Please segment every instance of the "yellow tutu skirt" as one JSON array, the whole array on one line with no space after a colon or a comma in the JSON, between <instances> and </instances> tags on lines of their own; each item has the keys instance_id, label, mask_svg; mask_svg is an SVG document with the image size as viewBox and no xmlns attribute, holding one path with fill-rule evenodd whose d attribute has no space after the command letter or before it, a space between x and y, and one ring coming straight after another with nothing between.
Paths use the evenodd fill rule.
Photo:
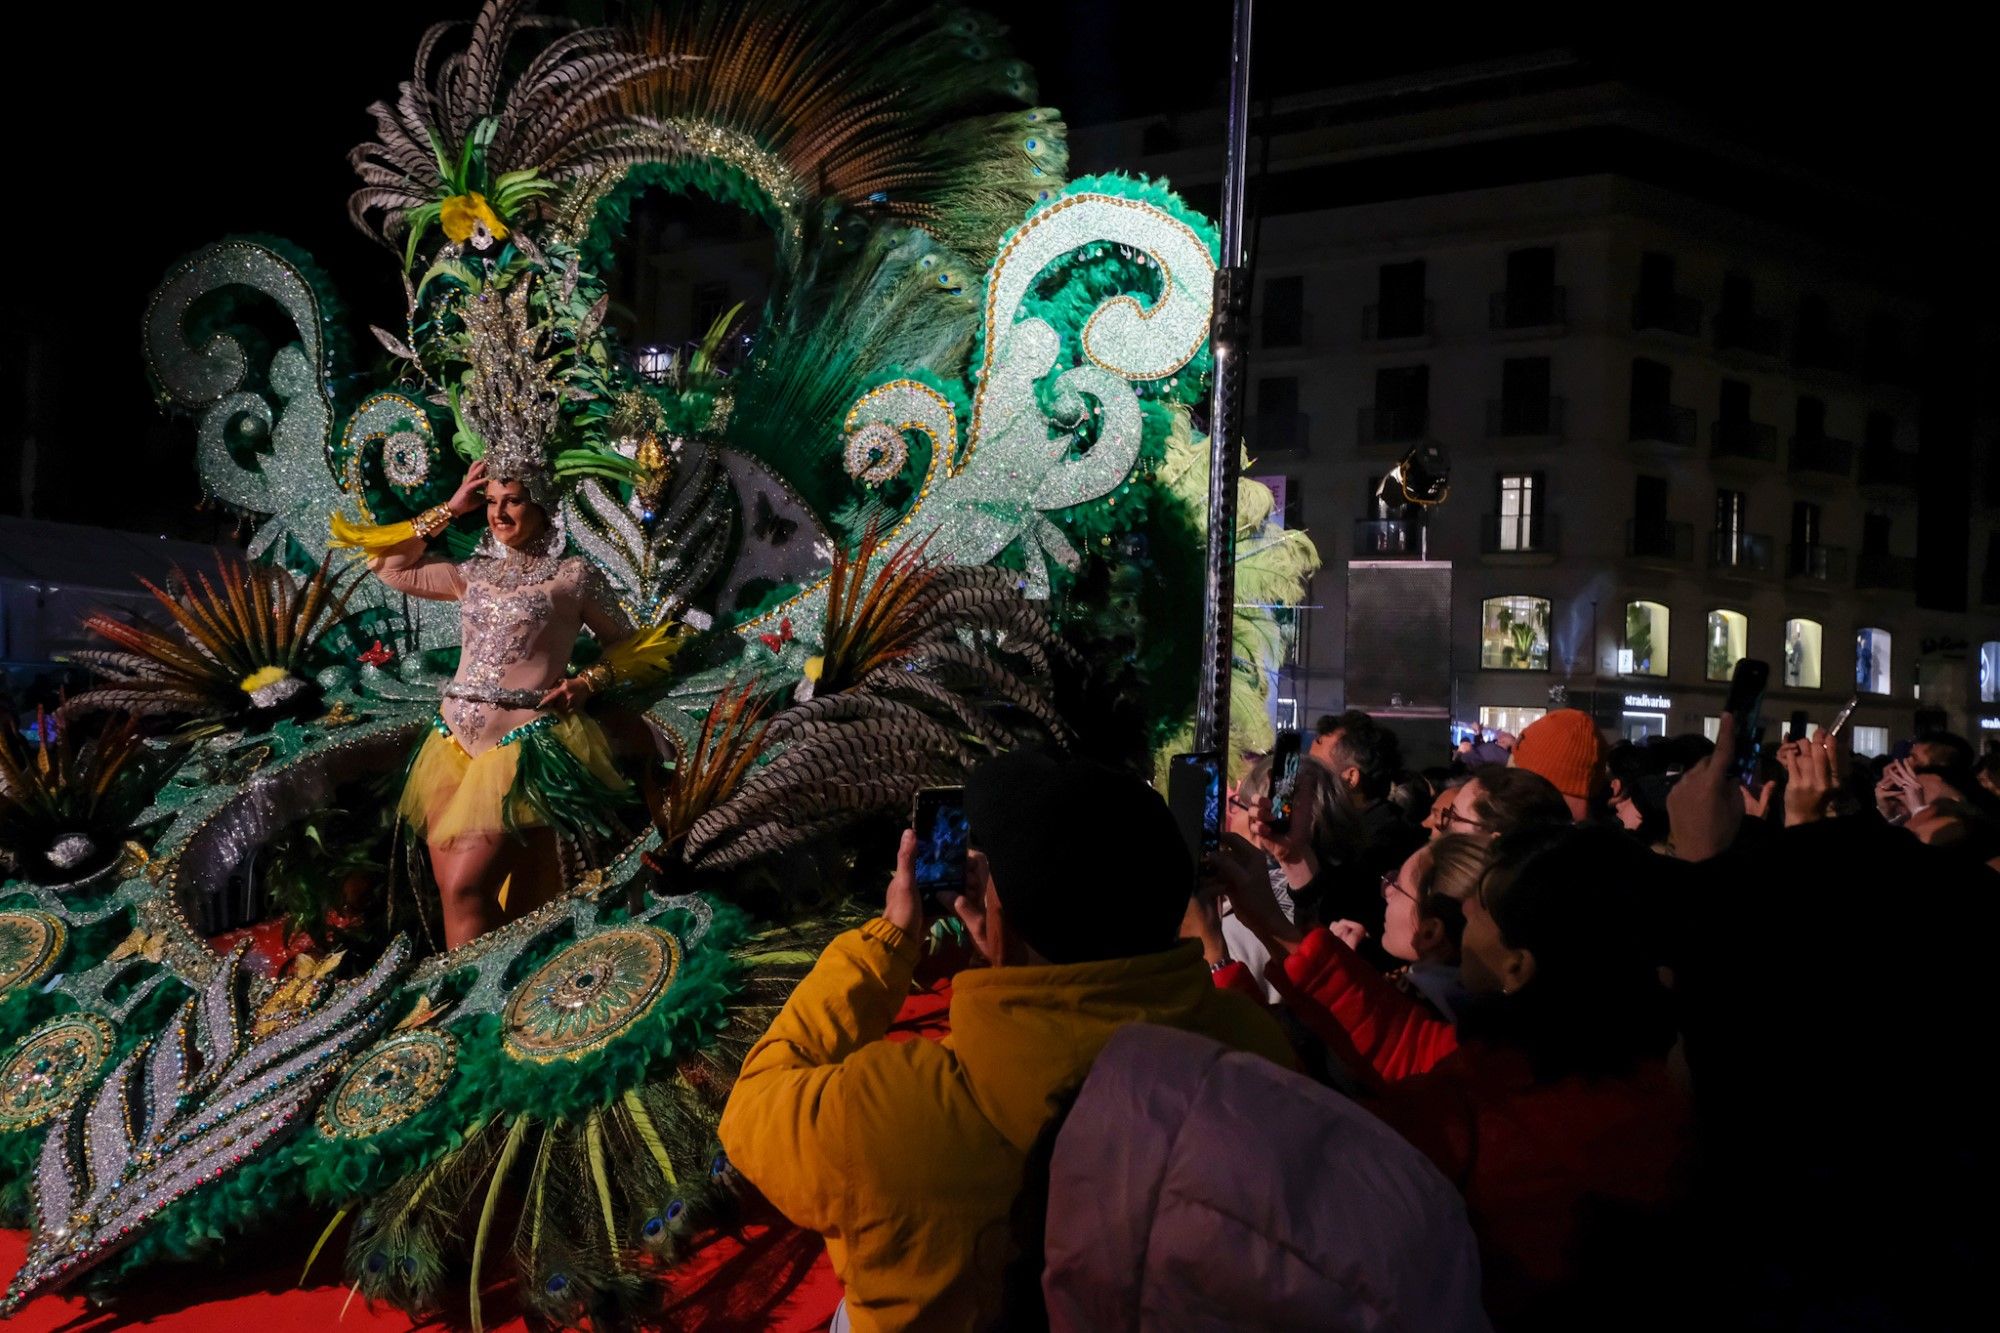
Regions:
<instances>
[{"instance_id":1,"label":"yellow tutu skirt","mask_svg":"<svg viewBox=\"0 0 2000 1333\"><path fill-rule=\"evenodd\" d=\"M474 758L440 725L435 725L411 761L400 804L400 814L416 834L435 846L468 836L489 836L551 824L602 824L617 806L629 802L629 784L617 773L603 729L589 717L574 713L562 716L546 716L512 731L502 742ZM565 789L559 793L540 789L558 783ZM573 809L580 818L564 818Z\"/></svg>"}]
</instances>

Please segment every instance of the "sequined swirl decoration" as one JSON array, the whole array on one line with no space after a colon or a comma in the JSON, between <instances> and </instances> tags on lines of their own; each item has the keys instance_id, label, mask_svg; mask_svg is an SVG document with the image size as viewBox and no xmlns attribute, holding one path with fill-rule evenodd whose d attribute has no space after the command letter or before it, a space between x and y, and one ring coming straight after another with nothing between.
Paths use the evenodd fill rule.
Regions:
<instances>
[{"instance_id":1,"label":"sequined swirl decoration","mask_svg":"<svg viewBox=\"0 0 2000 1333\"><path fill-rule=\"evenodd\" d=\"M321 1133L331 1138L362 1139L377 1135L414 1117L433 1102L449 1084L457 1067L456 1040L446 1031L422 1028L401 1033L379 1044L351 1066L318 1111L317 1124Z\"/></svg>"},{"instance_id":2,"label":"sequined swirl decoration","mask_svg":"<svg viewBox=\"0 0 2000 1333\"><path fill-rule=\"evenodd\" d=\"M68 1014L44 1024L22 1037L0 1067L0 1133L10 1133L35 1126L67 1109L98 1072L113 1046L114 1032L110 1024L93 1014Z\"/></svg>"},{"instance_id":3,"label":"sequined swirl decoration","mask_svg":"<svg viewBox=\"0 0 2000 1333\"><path fill-rule=\"evenodd\" d=\"M521 985L507 1006L503 1020L505 1050L514 1058L535 1062L578 1059L603 1048L647 1014L667 990L680 964L680 943L669 933L647 925L613 929L579 941L557 954Z\"/></svg>"},{"instance_id":4,"label":"sequined swirl decoration","mask_svg":"<svg viewBox=\"0 0 2000 1333\"><path fill-rule=\"evenodd\" d=\"M411 945L399 935L365 977L347 985L313 1015L262 1040L252 1040L242 944L229 954L156 1039L137 1048L112 1068L95 1090L50 1124L35 1170L35 1230L27 1257L0 1304L0 1314L10 1314L28 1300L103 1262L145 1233L172 1203L253 1159L308 1114L349 1057L372 1039L387 1017L390 999L410 962Z\"/></svg>"},{"instance_id":5,"label":"sequined swirl decoration","mask_svg":"<svg viewBox=\"0 0 2000 1333\"><path fill-rule=\"evenodd\" d=\"M935 532L930 552L961 564L987 564L1017 542L1026 542L1025 591L1032 598L1050 594L1049 559L1074 570L1082 557L1048 514L1107 495L1127 478L1138 458L1142 427L1140 403L1131 383L1173 376L1197 354L1207 336L1216 263L1197 232L1160 209L1115 195L1087 193L1058 198L1013 232L987 275L982 358L975 375L972 416L963 437L948 399L914 380L898 380L875 389L852 406L846 422L848 468L859 479L890 457L888 440L913 430L930 437L933 455L916 505L901 524L919 534ZM1161 273L1161 293L1148 309L1130 295L1112 297L1091 314L1080 339L1085 364L1057 368L1062 341L1046 320L1019 315L1040 274L1065 254L1098 244L1123 246L1144 255ZM1095 442L1079 451L1079 429L1094 400L1100 418ZM1037 402L1036 383L1056 371L1049 414Z\"/></svg>"},{"instance_id":6,"label":"sequined swirl decoration","mask_svg":"<svg viewBox=\"0 0 2000 1333\"><path fill-rule=\"evenodd\" d=\"M397 482L389 472L389 440L430 430L421 406L397 394L376 395L340 438L335 435L336 407L329 381L328 330L319 293L325 283L291 258L250 241L232 240L209 245L174 267L150 299L144 321L146 366L162 400L196 416L198 469L206 492L240 511L270 516L254 531L247 553L252 558L285 553L288 538L305 551L325 550L328 517L350 500L340 481L360 482L366 470L351 472L353 459L380 447L382 473L420 508L436 499L426 486ZM284 344L262 365L252 364L246 338L205 326L202 307L239 302L249 292L275 303L297 330L297 341ZM448 603L407 599L373 579L361 581L349 596L350 610L381 606L407 623L416 649L446 647L458 642L457 609ZM407 441L397 442L398 471L414 476L418 459Z\"/></svg>"},{"instance_id":7,"label":"sequined swirl decoration","mask_svg":"<svg viewBox=\"0 0 2000 1333\"><path fill-rule=\"evenodd\" d=\"M0 992L19 986L31 985L43 977L63 951L67 936L66 927L60 919L48 913L30 910L0 912Z\"/></svg>"}]
</instances>

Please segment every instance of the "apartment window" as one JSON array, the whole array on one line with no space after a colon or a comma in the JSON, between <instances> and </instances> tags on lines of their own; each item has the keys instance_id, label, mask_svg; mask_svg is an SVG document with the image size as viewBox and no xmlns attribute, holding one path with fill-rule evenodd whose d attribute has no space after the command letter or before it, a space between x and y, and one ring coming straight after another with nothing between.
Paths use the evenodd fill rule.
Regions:
<instances>
[{"instance_id":1,"label":"apartment window","mask_svg":"<svg viewBox=\"0 0 2000 1333\"><path fill-rule=\"evenodd\" d=\"M1888 631L1875 627L1862 627L1856 633L1855 689L1861 693L1887 695L1892 693L1892 637Z\"/></svg>"},{"instance_id":2,"label":"apartment window","mask_svg":"<svg viewBox=\"0 0 2000 1333\"><path fill-rule=\"evenodd\" d=\"M1527 596L1503 596L1484 600L1482 604L1481 666L1486 669L1547 670L1549 666L1549 648L1551 605L1547 599Z\"/></svg>"},{"instance_id":3,"label":"apartment window","mask_svg":"<svg viewBox=\"0 0 2000 1333\"><path fill-rule=\"evenodd\" d=\"M1786 621L1783 683L1789 688L1820 689L1822 682L1822 651L1823 629L1820 623L1809 619L1798 618Z\"/></svg>"},{"instance_id":4,"label":"apartment window","mask_svg":"<svg viewBox=\"0 0 2000 1333\"><path fill-rule=\"evenodd\" d=\"M1428 429L1428 365L1409 366L1377 369L1375 386L1376 440L1388 442L1412 442L1423 438Z\"/></svg>"},{"instance_id":5,"label":"apartment window","mask_svg":"<svg viewBox=\"0 0 2000 1333\"><path fill-rule=\"evenodd\" d=\"M1479 722L1482 730L1496 733L1504 731L1517 737L1531 724L1546 715L1547 709L1534 707L1490 707L1482 706L1479 711Z\"/></svg>"},{"instance_id":6,"label":"apartment window","mask_svg":"<svg viewBox=\"0 0 2000 1333\"><path fill-rule=\"evenodd\" d=\"M1663 363L1644 358L1635 358L1632 363L1631 394L1632 407L1635 414L1642 408L1664 407L1671 402L1672 369Z\"/></svg>"},{"instance_id":7,"label":"apartment window","mask_svg":"<svg viewBox=\"0 0 2000 1333\"><path fill-rule=\"evenodd\" d=\"M1619 667L1621 674L1666 677L1669 672L1669 638L1670 616L1668 608L1663 604L1651 601L1632 601L1625 605L1625 641L1620 653Z\"/></svg>"},{"instance_id":8,"label":"apartment window","mask_svg":"<svg viewBox=\"0 0 2000 1333\"><path fill-rule=\"evenodd\" d=\"M1255 424L1254 447L1266 452L1294 451L1302 447L1299 379L1294 376L1260 377L1257 386L1257 418Z\"/></svg>"},{"instance_id":9,"label":"apartment window","mask_svg":"<svg viewBox=\"0 0 2000 1333\"><path fill-rule=\"evenodd\" d=\"M1642 255L1640 271L1640 291L1642 295L1658 297L1669 297L1675 294L1677 278L1675 258L1671 255L1657 252L1648 252Z\"/></svg>"},{"instance_id":10,"label":"apartment window","mask_svg":"<svg viewBox=\"0 0 2000 1333\"><path fill-rule=\"evenodd\" d=\"M1801 440L1817 440L1825 437L1826 404L1817 397L1802 396L1797 399L1795 422L1795 433Z\"/></svg>"},{"instance_id":11,"label":"apartment window","mask_svg":"<svg viewBox=\"0 0 2000 1333\"><path fill-rule=\"evenodd\" d=\"M1747 494L1741 491L1719 487L1716 493L1715 514L1715 531L1721 544L1726 544L1731 551L1736 549L1747 526Z\"/></svg>"},{"instance_id":12,"label":"apartment window","mask_svg":"<svg viewBox=\"0 0 2000 1333\"><path fill-rule=\"evenodd\" d=\"M1889 752L1888 728L1881 726L1855 725L1849 729L1852 740L1853 753L1856 758L1874 758Z\"/></svg>"},{"instance_id":13,"label":"apartment window","mask_svg":"<svg viewBox=\"0 0 2000 1333\"><path fill-rule=\"evenodd\" d=\"M1531 551L1540 549L1542 503L1541 473L1500 474L1498 481L1496 548L1501 551Z\"/></svg>"},{"instance_id":14,"label":"apartment window","mask_svg":"<svg viewBox=\"0 0 2000 1333\"><path fill-rule=\"evenodd\" d=\"M1705 677L1713 682L1730 680L1737 662L1747 656L1747 617L1740 612L1724 609L1708 611L1706 623Z\"/></svg>"},{"instance_id":15,"label":"apartment window","mask_svg":"<svg viewBox=\"0 0 2000 1333\"><path fill-rule=\"evenodd\" d=\"M1882 558L1888 556L1891 516L1881 512L1864 513L1861 546L1861 553L1864 558Z\"/></svg>"},{"instance_id":16,"label":"apartment window","mask_svg":"<svg viewBox=\"0 0 2000 1333\"><path fill-rule=\"evenodd\" d=\"M1792 508L1791 540L1796 550L1805 551L1820 546L1822 542L1823 519L1821 505L1810 501L1795 501Z\"/></svg>"},{"instance_id":17,"label":"apartment window","mask_svg":"<svg viewBox=\"0 0 2000 1333\"><path fill-rule=\"evenodd\" d=\"M1384 339L1416 337L1426 333L1425 262L1420 259L1379 266L1378 275L1378 300L1375 336Z\"/></svg>"},{"instance_id":18,"label":"apartment window","mask_svg":"<svg viewBox=\"0 0 2000 1333\"><path fill-rule=\"evenodd\" d=\"M1988 641L1981 645L1979 653L1979 685L1981 702L1986 703L2000 702L2000 641Z\"/></svg>"},{"instance_id":19,"label":"apartment window","mask_svg":"<svg viewBox=\"0 0 2000 1333\"><path fill-rule=\"evenodd\" d=\"M1507 358L1502 366L1501 434L1505 436L1536 436L1552 434L1551 363L1548 357Z\"/></svg>"},{"instance_id":20,"label":"apartment window","mask_svg":"<svg viewBox=\"0 0 2000 1333\"><path fill-rule=\"evenodd\" d=\"M1718 417L1725 422L1747 422L1751 415L1751 388L1747 382L1725 379L1721 382Z\"/></svg>"},{"instance_id":21,"label":"apartment window","mask_svg":"<svg viewBox=\"0 0 2000 1333\"><path fill-rule=\"evenodd\" d=\"M1261 322L1261 342L1268 347L1296 347L1304 344L1304 322L1303 277L1297 275L1270 278L1264 283Z\"/></svg>"},{"instance_id":22,"label":"apartment window","mask_svg":"<svg viewBox=\"0 0 2000 1333\"><path fill-rule=\"evenodd\" d=\"M1507 272L1501 326L1512 328L1531 328L1559 324L1563 318L1555 281L1555 251L1553 247L1534 247L1510 252L1507 257Z\"/></svg>"},{"instance_id":23,"label":"apartment window","mask_svg":"<svg viewBox=\"0 0 2000 1333\"><path fill-rule=\"evenodd\" d=\"M1866 421L1864 441L1867 448L1871 450L1886 451L1895 449L1896 423L1892 413L1877 410L1869 412Z\"/></svg>"}]
</instances>

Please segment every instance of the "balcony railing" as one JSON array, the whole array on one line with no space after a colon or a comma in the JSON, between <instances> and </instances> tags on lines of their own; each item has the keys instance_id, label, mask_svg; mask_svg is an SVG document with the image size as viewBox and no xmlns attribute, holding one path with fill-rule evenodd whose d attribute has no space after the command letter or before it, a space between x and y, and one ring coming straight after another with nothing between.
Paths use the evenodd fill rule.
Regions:
<instances>
[{"instance_id":1,"label":"balcony railing","mask_svg":"<svg viewBox=\"0 0 2000 1333\"><path fill-rule=\"evenodd\" d=\"M1305 413L1260 413L1252 418L1247 445L1253 455L1282 455L1302 457L1307 455L1310 419Z\"/></svg>"},{"instance_id":2,"label":"balcony railing","mask_svg":"<svg viewBox=\"0 0 2000 1333\"><path fill-rule=\"evenodd\" d=\"M1913 590L1915 585L1915 561L1913 557L1896 556L1878 552L1861 552L1855 563L1855 587L1862 589L1875 589L1895 591Z\"/></svg>"},{"instance_id":3,"label":"balcony railing","mask_svg":"<svg viewBox=\"0 0 2000 1333\"><path fill-rule=\"evenodd\" d=\"M1767 462L1774 461L1776 436L1774 426L1745 419L1741 420L1719 420L1711 423L1711 457Z\"/></svg>"},{"instance_id":4,"label":"balcony railing","mask_svg":"<svg viewBox=\"0 0 2000 1333\"><path fill-rule=\"evenodd\" d=\"M1558 327L1566 324L1566 288L1558 286L1535 289L1509 289L1491 294L1489 315L1490 327L1499 330Z\"/></svg>"},{"instance_id":5,"label":"balcony railing","mask_svg":"<svg viewBox=\"0 0 2000 1333\"><path fill-rule=\"evenodd\" d=\"M1661 442L1689 448L1695 443L1697 432L1696 414L1694 408L1665 403L1634 403L1631 408L1629 439L1636 441Z\"/></svg>"},{"instance_id":6,"label":"balcony railing","mask_svg":"<svg viewBox=\"0 0 2000 1333\"><path fill-rule=\"evenodd\" d=\"M1862 485L1913 488L1917 485L1918 457L1883 445L1865 446L1862 450L1859 481Z\"/></svg>"},{"instance_id":7,"label":"balcony railing","mask_svg":"<svg viewBox=\"0 0 2000 1333\"><path fill-rule=\"evenodd\" d=\"M1715 345L1720 349L1733 349L1769 357L1778 357L1782 343L1782 327L1777 319L1747 311L1723 310L1715 316Z\"/></svg>"},{"instance_id":8,"label":"balcony railing","mask_svg":"<svg viewBox=\"0 0 2000 1333\"><path fill-rule=\"evenodd\" d=\"M1847 549L1819 544L1794 544L1787 547L1786 579L1809 583L1845 584L1849 576L1849 559Z\"/></svg>"},{"instance_id":9,"label":"balcony railing","mask_svg":"<svg viewBox=\"0 0 2000 1333\"><path fill-rule=\"evenodd\" d=\"M1364 306L1362 338L1366 341L1392 341L1429 337L1432 331L1433 302L1425 299L1390 303L1370 303Z\"/></svg>"},{"instance_id":10,"label":"balcony railing","mask_svg":"<svg viewBox=\"0 0 2000 1333\"><path fill-rule=\"evenodd\" d=\"M1428 427L1428 408L1380 407L1364 407L1359 410L1358 427L1360 440L1365 444L1391 444L1415 442L1426 438Z\"/></svg>"},{"instance_id":11,"label":"balcony railing","mask_svg":"<svg viewBox=\"0 0 2000 1333\"><path fill-rule=\"evenodd\" d=\"M1632 520L1627 523L1627 555L1633 559L1678 564L1690 564L1693 558L1693 529L1690 523L1659 520Z\"/></svg>"},{"instance_id":12,"label":"balcony railing","mask_svg":"<svg viewBox=\"0 0 2000 1333\"><path fill-rule=\"evenodd\" d=\"M1417 558L1426 553L1424 523L1410 519L1356 520L1354 536L1354 556L1359 559L1374 559L1404 557Z\"/></svg>"},{"instance_id":13,"label":"balcony railing","mask_svg":"<svg viewBox=\"0 0 2000 1333\"><path fill-rule=\"evenodd\" d=\"M1555 395L1534 399L1512 398L1489 399L1487 403L1487 434L1489 438L1560 437L1564 431L1564 399Z\"/></svg>"},{"instance_id":14,"label":"balcony railing","mask_svg":"<svg viewBox=\"0 0 2000 1333\"><path fill-rule=\"evenodd\" d=\"M1641 291L1634 297L1633 314L1633 330L1657 330L1697 338L1701 331L1704 305L1696 298L1673 292Z\"/></svg>"},{"instance_id":15,"label":"balcony railing","mask_svg":"<svg viewBox=\"0 0 2000 1333\"><path fill-rule=\"evenodd\" d=\"M1553 555L1559 550L1557 515L1545 514L1531 518L1514 515L1487 514L1482 517L1481 544L1482 553L1495 556L1520 556Z\"/></svg>"},{"instance_id":16,"label":"balcony railing","mask_svg":"<svg viewBox=\"0 0 2000 1333\"><path fill-rule=\"evenodd\" d=\"M1845 478L1852 473L1855 450L1853 442L1822 436L1795 436L1789 442L1789 470L1795 473L1802 472L1822 473Z\"/></svg>"},{"instance_id":17,"label":"balcony railing","mask_svg":"<svg viewBox=\"0 0 2000 1333\"><path fill-rule=\"evenodd\" d=\"M1710 534L1709 553L1709 568L1718 573L1762 576L1771 573L1773 544L1769 536L1735 531L1715 531Z\"/></svg>"}]
</instances>

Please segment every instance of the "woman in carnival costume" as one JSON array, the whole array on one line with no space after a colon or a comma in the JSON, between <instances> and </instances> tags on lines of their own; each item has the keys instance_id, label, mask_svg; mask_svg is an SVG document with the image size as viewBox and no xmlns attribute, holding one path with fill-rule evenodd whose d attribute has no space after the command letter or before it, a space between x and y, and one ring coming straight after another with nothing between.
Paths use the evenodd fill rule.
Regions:
<instances>
[{"instance_id":1,"label":"woman in carnival costume","mask_svg":"<svg viewBox=\"0 0 2000 1333\"><path fill-rule=\"evenodd\" d=\"M332 518L333 545L363 550L376 577L407 596L461 602L461 658L433 726L411 761L400 803L401 818L426 842L442 901L445 944L454 948L555 896L561 880L554 834L609 838L618 834L617 811L632 800L629 786L617 772L602 728L579 710L586 700L665 662L678 645L677 625L635 635L591 562L567 549L557 477L547 451L562 423L560 373L551 369L532 305L534 280L524 275L496 299L466 303L465 346L470 369L461 403L461 447L477 458L450 500L400 524L358 527L337 513ZM459 563L426 549L453 521L482 507L488 529L470 558ZM608 647L599 662L569 676L570 653L583 627Z\"/></svg>"},{"instance_id":2,"label":"woman in carnival costume","mask_svg":"<svg viewBox=\"0 0 2000 1333\"><path fill-rule=\"evenodd\" d=\"M571 648L583 626L607 643L627 636L585 558L565 554L563 529L535 497L535 472L524 466L499 477L485 461L475 463L452 498L410 522L410 536L385 547L375 535L368 566L384 583L412 597L461 602L462 652L457 674L445 690L439 716L411 762L400 803L401 817L427 844L442 900L445 944L454 948L548 898L559 877L551 831L610 832L609 818L629 792L615 768L603 730L580 707L614 679L614 668L605 660L571 677L566 671ZM482 491L488 533L474 557L459 564L427 550L427 543L457 517L480 508ZM500 888L511 878L508 904L501 903Z\"/></svg>"}]
</instances>

